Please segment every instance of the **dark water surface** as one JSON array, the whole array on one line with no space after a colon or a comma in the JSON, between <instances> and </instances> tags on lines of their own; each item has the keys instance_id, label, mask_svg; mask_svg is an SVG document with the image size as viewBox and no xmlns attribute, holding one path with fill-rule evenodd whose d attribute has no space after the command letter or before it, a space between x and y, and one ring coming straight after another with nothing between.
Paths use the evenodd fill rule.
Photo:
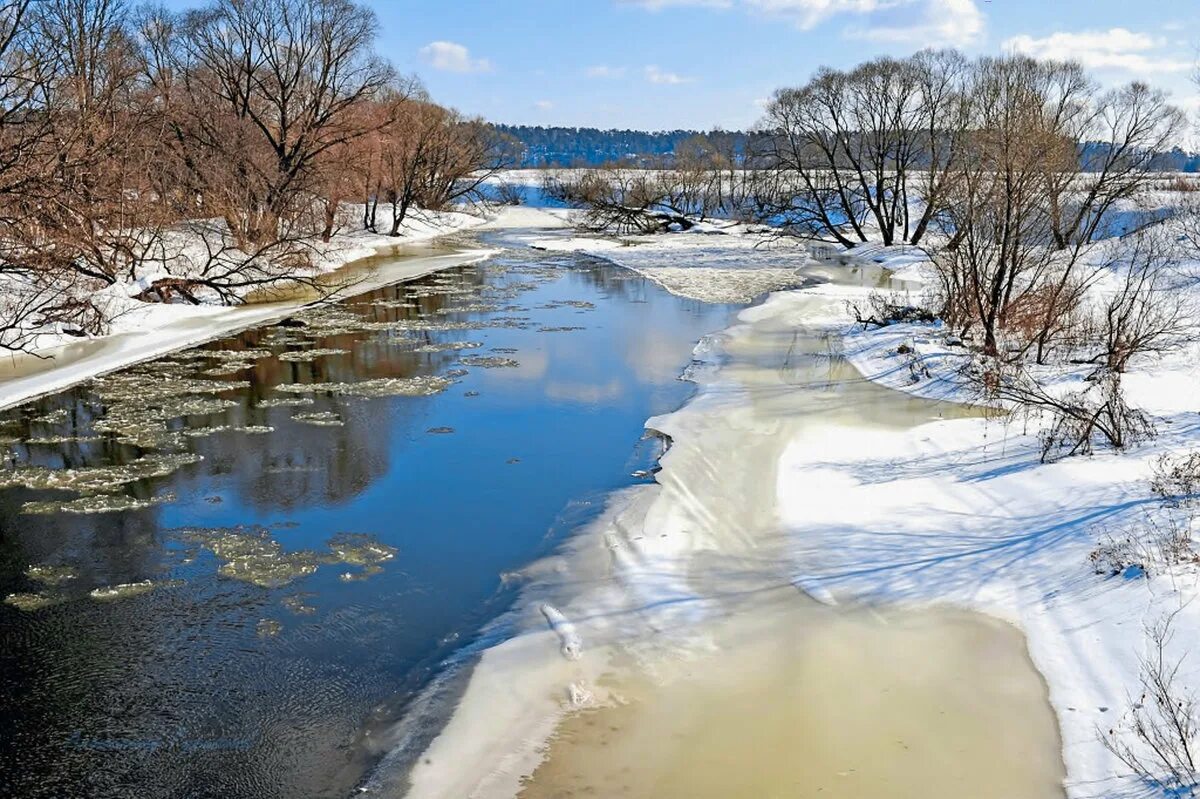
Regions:
<instances>
[{"instance_id":1,"label":"dark water surface","mask_svg":"<svg viewBox=\"0 0 1200 799\"><path fill-rule=\"evenodd\" d=\"M509 250L483 263L367 294L283 325L263 328L90 383L0 416L0 597L0 763L0 797L339 797L351 794L379 753L363 741L437 673L440 664L512 603L503 575L545 554L600 508L602 497L653 461L657 447L641 438L646 417L680 406L691 387L677 380L697 337L727 325L734 309L678 299L629 272L588 259Z\"/></svg>"}]
</instances>

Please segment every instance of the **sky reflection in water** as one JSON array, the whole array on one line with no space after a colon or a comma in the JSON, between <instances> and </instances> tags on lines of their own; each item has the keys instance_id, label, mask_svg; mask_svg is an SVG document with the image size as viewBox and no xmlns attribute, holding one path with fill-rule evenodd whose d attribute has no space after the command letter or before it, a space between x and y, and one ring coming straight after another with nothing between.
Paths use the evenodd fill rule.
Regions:
<instances>
[{"instance_id":1,"label":"sky reflection in water","mask_svg":"<svg viewBox=\"0 0 1200 799\"><path fill-rule=\"evenodd\" d=\"M440 662L513 601L500 576L549 551L656 453L640 441L645 418L678 407L692 389L676 379L699 336L728 325L734 309L682 300L625 271L591 260L508 252L486 263L362 296L297 325L254 330L207 347L219 355L175 358L137 369L124 400L112 401L113 387L86 385L5 414L0 433L10 454L0 487L0 592L46 600L0 605L0 796L344 796L359 782L373 755L361 739L377 707L398 708L435 673ZM171 379L228 381L232 390L186 398L228 400L217 413L162 420L130 432L158 386ZM67 470L139 464L147 458L184 456L162 476L139 477L107 494L45 490ZM59 512L59 505L133 502L144 509L83 514ZM439 375L454 382L430 396L389 396L423 390ZM385 396L353 396L367 381ZM31 465L54 471L30 478ZM322 384L314 391L277 386Z\"/></svg>"}]
</instances>

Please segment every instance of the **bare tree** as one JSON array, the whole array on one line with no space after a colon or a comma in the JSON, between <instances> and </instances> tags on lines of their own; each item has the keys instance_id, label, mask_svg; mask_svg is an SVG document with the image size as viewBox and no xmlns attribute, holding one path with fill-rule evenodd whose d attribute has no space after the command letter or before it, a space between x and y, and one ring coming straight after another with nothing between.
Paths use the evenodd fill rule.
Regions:
<instances>
[{"instance_id":1,"label":"bare tree","mask_svg":"<svg viewBox=\"0 0 1200 799\"><path fill-rule=\"evenodd\" d=\"M1046 462L1077 455L1091 455L1098 443L1123 450L1154 436L1155 428L1149 416L1128 404L1123 393L1120 373L1102 369L1090 376L1082 389L1062 394L1041 384L1022 365L993 363L992 368L979 375L980 389L988 397L1000 400L1041 423L1041 459Z\"/></svg>"},{"instance_id":2,"label":"bare tree","mask_svg":"<svg viewBox=\"0 0 1200 799\"><path fill-rule=\"evenodd\" d=\"M926 52L908 59L878 58L845 72L824 68L803 87L778 91L768 109L763 126L772 136L774 169L781 175L778 212L798 234L830 239L849 247L872 239L875 234L884 244L920 242L941 207L962 126L963 79L966 73L965 62L958 54ZM913 176L919 169L924 171L923 191ZM914 204L920 206L914 219Z\"/></svg>"},{"instance_id":3,"label":"bare tree","mask_svg":"<svg viewBox=\"0 0 1200 799\"><path fill-rule=\"evenodd\" d=\"M1099 312L1099 322L1091 338L1101 342L1100 352L1088 360L1115 372L1125 372L1134 357L1150 354L1159 355L1180 348L1193 338L1196 328L1194 308L1189 305L1175 269L1176 251L1156 233L1142 231L1127 241L1117 266L1122 272L1116 289L1108 296Z\"/></svg>"},{"instance_id":4,"label":"bare tree","mask_svg":"<svg viewBox=\"0 0 1200 799\"><path fill-rule=\"evenodd\" d=\"M211 5L174 19L147 29L147 35L161 37L148 48L156 55L152 75L173 134L179 160L188 167L195 190L209 209L224 218L236 242L252 247L273 241L285 216L293 222L309 213L317 188L311 180L318 159L364 133L353 112L356 106L382 89L391 79L391 69L372 52L377 23L373 14L347 0L215 0ZM324 228L323 217L313 227Z\"/></svg>"},{"instance_id":5,"label":"bare tree","mask_svg":"<svg viewBox=\"0 0 1200 799\"><path fill-rule=\"evenodd\" d=\"M1057 324L1072 306L1064 298L1078 299L1087 284L1073 272L1082 250L1061 251L1056 245L1051 220L1051 197L1054 178L1064 171L1075 170L1073 133L1078 117L1087 113L1090 84L1077 64L1038 61L1018 56L982 59L973 71L968 91L972 102L970 131L962 151L961 162L941 223L951 243L936 254L945 319L965 332L975 328L982 332L984 354L999 356L1001 332L1025 323L1017 344L1019 353L1041 341L1042 323Z\"/></svg>"},{"instance_id":6,"label":"bare tree","mask_svg":"<svg viewBox=\"0 0 1200 799\"><path fill-rule=\"evenodd\" d=\"M1165 791L1194 796L1199 781L1197 774L1197 735L1200 730L1200 717L1194 693L1179 684L1178 675L1184 658L1171 659L1166 651L1174 637L1172 626L1180 610L1176 610L1148 626L1146 631L1148 652L1139 658L1142 693L1135 699L1131 698L1132 707L1119 726L1097 732L1100 742L1136 775Z\"/></svg>"}]
</instances>

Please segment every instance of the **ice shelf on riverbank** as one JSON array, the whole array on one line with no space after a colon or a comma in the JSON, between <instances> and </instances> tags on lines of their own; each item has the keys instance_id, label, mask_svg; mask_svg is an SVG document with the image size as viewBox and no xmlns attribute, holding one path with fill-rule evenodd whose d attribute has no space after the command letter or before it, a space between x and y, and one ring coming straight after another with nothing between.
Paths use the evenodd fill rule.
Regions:
<instances>
[{"instance_id":1,"label":"ice shelf on riverbank","mask_svg":"<svg viewBox=\"0 0 1200 799\"><path fill-rule=\"evenodd\" d=\"M719 303L749 302L770 291L797 287L811 281L802 269L808 262L807 250L795 240L766 237L752 232L744 225L704 223L686 233L608 238L588 235L533 239L530 245L545 250L581 252L602 257L649 278L677 295L706 302Z\"/></svg>"}]
</instances>

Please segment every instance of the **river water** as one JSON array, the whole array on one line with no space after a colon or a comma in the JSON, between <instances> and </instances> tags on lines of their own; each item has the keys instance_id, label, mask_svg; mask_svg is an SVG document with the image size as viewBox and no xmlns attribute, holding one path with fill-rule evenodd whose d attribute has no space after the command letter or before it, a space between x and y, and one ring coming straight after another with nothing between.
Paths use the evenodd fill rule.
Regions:
<instances>
[{"instance_id":1,"label":"river water","mask_svg":"<svg viewBox=\"0 0 1200 799\"><path fill-rule=\"evenodd\" d=\"M554 549L565 535L598 514L608 491L644 481L659 451L658 441L642 437L645 418L680 406L692 389L678 378L698 337L727 325L735 308L680 299L627 271L582 257L507 250L485 262L375 292L79 386L0 415L0 597L0 764L0 795L27 797L340 797L350 795L382 753L371 737L405 715L409 700L461 653L508 634L492 623L514 600L506 575Z\"/></svg>"}]
</instances>

